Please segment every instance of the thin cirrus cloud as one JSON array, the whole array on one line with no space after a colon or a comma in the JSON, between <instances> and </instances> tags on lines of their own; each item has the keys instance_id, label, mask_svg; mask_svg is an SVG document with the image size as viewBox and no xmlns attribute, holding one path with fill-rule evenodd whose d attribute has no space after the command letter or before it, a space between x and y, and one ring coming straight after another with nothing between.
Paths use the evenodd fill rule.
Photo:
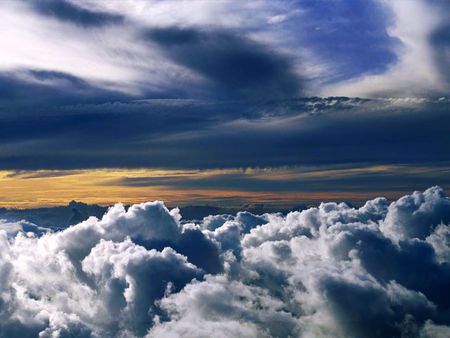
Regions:
<instances>
[{"instance_id":1,"label":"thin cirrus cloud","mask_svg":"<svg viewBox=\"0 0 450 338\"><path fill-rule=\"evenodd\" d=\"M435 93L445 93L448 88L446 52L448 48L447 20L448 6L445 1L427 1L423 0L386 2L381 0L361 1L297 1L282 3L260 1L240 3L199 1L161 2L55 1L21 1L5 3L1 14L2 46L6 52L0 59L0 69L14 73L18 70L40 70L67 73L100 86L143 97L154 94L159 96L176 95L220 97L224 95L248 93L256 83L258 96L267 87L266 97L272 95L271 88L278 95L310 95L381 96L429 95ZM190 43L174 44L171 37L182 32L191 36ZM211 84L216 87L208 91L203 87ZM284 18L268 24L275 17ZM155 43L147 42L150 35ZM229 68L231 73L224 72L223 68ZM242 63L236 62L236 58L242 58ZM269 76L275 83L268 83ZM415 73L407 70L415 67ZM199 58L208 59L199 63Z\"/></svg>"},{"instance_id":2,"label":"thin cirrus cloud","mask_svg":"<svg viewBox=\"0 0 450 338\"><path fill-rule=\"evenodd\" d=\"M28 208L65 205L70 199L92 204L110 205L118 201L129 204L156 199L162 199L169 205L176 205L180 206L205 204L230 210L239 210L244 208L261 212L277 210L290 210L294 207L327 201L342 200L358 205L373 197L382 195L392 200L410 191L411 187L425 188L431 184L437 183L447 190L450 186L448 164L433 163L428 166L414 165L377 165L367 166L363 164L331 166L317 166L247 169L178 170L132 169L32 170L0 171L0 190L9 192L0 197L0 206L12 208Z\"/></svg>"},{"instance_id":3,"label":"thin cirrus cloud","mask_svg":"<svg viewBox=\"0 0 450 338\"><path fill-rule=\"evenodd\" d=\"M68 1L44 0L38 0L30 3L34 10L38 13L46 16L53 17L59 20L68 22L86 27L93 26L101 26L111 24L117 24L122 22L123 18L122 16L110 13L98 11L80 7Z\"/></svg>"},{"instance_id":4,"label":"thin cirrus cloud","mask_svg":"<svg viewBox=\"0 0 450 338\"><path fill-rule=\"evenodd\" d=\"M383 96L401 96L446 95L449 89L448 79L449 75L448 58L444 56L448 53L450 40L448 33L449 9L447 1L393 1L388 4L394 18L386 29L390 37L396 38L397 42L393 49L397 56L397 61L390 64L384 72L373 74L362 74L351 79L325 86L323 93L334 93L334 95L346 95L342 93L352 92L356 95Z\"/></svg>"}]
</instances>

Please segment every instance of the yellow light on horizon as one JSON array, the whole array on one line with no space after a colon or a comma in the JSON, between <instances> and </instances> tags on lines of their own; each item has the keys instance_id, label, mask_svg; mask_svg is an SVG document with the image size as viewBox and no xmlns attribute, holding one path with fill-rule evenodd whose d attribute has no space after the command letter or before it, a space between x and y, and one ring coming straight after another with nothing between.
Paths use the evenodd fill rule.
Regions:
<instances>
[{"instance_id":1,"label":"yellow light on horizon","mask_svg":"<svg viewBox=\"0 0 450 338\"><path fill-rule=\"evenodd\" d=\"M337 191L331 187L329 191L263 191L253 191L243 186L234 184L220 189L202 184L200 189L196 184L201 181L214 182L219 179L232 179L236 175L254 181L273 181L293 180L304 181L331 177L338 178L367 173L381 173L404 172L408 170L421 173L426 172L433 174L436 170L432 168L420 167L409 168L391 165L379 165L348 168L319 168L297 167L234 169L192 170L136 169L99 169L63 170L5 171L0 171L0 207L13 208L25 208L64 205L73 200L90 204L109 205L119 202L128 204L156 200L161 200L170 205L205 204L224 204L234 206L251 203L289 204L328 201L363 201L378 196L385 196L389 198L396 198L408 191L365 191L359 192ZM148 184L127 184L127 180L140 179L149 179ZM169 178L168 182L163 180Z\"/></svg>"}]
</instances>

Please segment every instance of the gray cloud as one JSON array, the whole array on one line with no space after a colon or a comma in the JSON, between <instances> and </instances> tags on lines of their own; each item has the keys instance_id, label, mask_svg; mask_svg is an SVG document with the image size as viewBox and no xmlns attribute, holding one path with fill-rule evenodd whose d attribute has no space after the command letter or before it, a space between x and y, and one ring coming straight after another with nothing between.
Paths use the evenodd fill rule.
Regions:
<instances>
[{"instance_id":1,"label":"gray cloud","mask_svg":"<svg viewBox=\"0 0 450 338\"><path fill-rule=\"evenodd\" d=\"M233 335L245 337L345 337L352 336L375 337L445 337L450 329L450 304L446 297L450 280L449 257L450 201L437 186L422 192L416 192L391 203L383 198L377 198L356 209L341 203L324 203L317 207L286 214L267 214L258 216L243 212L236 215L209 216L200 222L182 222L178 209L169 210L160 202L137 204L126 209L121 204L110 208L100 220L94 217L59 232L30 232L20 223L3 223L0 232L0 336L71 336L226 337ZM206 259L215 254L216 260Z\"/></svg>"},{"instance_id":2,"label":"gray cloud","mask_svg":"<svg viewBox=\"0 0 450 338\"><path fill-rule=\"evenodd\" d=\"M409 92L430 95L446 92L444 86L432 76L426 77L426 72L439 76L429 67L416 67L416 72L410 72L416 62L429 62L416 55L417 59L402 70L402 79L390 85L390 76L380 83L366 83L349 87L346 82L356 80L369 74L388 75L395 64L404 61L403 47L408 48L408 40L397 29L391 29L397 25L414 25L425 35L429 34L431 44L421 44L422 34L409 36L412 41L435 57L442 66L440 70L445 71L446 43L442 43L447 28L443 25L434 31L435 25L428 24L428 20L447 22L445 14L434 16L434 8L443 13L449 8L445 1L417 1L418 5L430 3L434 6L393 6L375 1L352 3L337 2L330 5L328 1L298 1L278 3L263 1L246 3L232 2L192 3L153 2L146 7L132 1L127 5L120 1L111 3L85 0L37 0L10 2L5 8L6 34L12 38L5 40L4 47L12 60L4 62L4 71L13 71L25 67L71 72L87 81L94 81L123 91L145 97L148 92L171 93L173 97L206 97L220 98L291 97L305 93L322 93L356 95L381 93L405 95ZM423 23L410 15L402 16L412 9L412 13L423 8ZM22 40L24 47L18 48L16 42ZM23 30L29 31L29 35L22 35Z\"/></svg>"},{"instance_id":3,"label":"gray cloud","mask_svg":"<svg viewBox=\"0 0 450 338\"><path fill-rule=\"evenodd\" d=\"M443 89L443 93L446 93L450 87L450 37L450 24L448 24L450 17L450 4L446 1L428 1L429 4L439 13L441 21L432 31L429 36L429 41L431 45L431 51L434 56L436 66L440 76L445 84Z\"/></svg>"},{"instance_id":4,"label":"gray cloud","mask_svg":"<svg viewBox=\"0 0 450 338\"><path fill-rule=\"evenodd\" d=\"M86 8L80 7L70 1L62 0L36 0L30 2L30 5L40 14L56 18L56 19L87 27L91 27L102 26L108 24L117 24L123 22L123 17L119 15L94 10L90 10Z\"/></svg>"},{"instance_id":5,"label":"gray cloud","mask_svg":"<svg viewBox=\"0 0 450 338\"><path fill-rule=\"evenodd\" d=\"M407 164L449 161L445 145L449 143L448 100L425 100L421 102L398 102L394 100L363 100L344 98L316 98L252 102L246 101L226 101L222 102L183 100L159 100L133 101L112 97L112 102L97 103L105 93L86 97L86 104L75 104L70 95L66 100L59 89L50 95L62 101L58 105L29 109L35 102L26 96L16 105L6 104L0 112L0 137L3 143L0 152L1 168L6 169L69 169L111 167L217 168L230 168L255 166L306 165L360 163L403 163ZM37 91L35 97L45 99L49 93ZM141 183L129 181L129 185Z\"/></svg>"},{"instance_id":6,"label":"gray cloud","mask_svg":"<svg viewBox=\"0 0 450 338\"><path fill-rule=\"evenodd\" d=\"M273 179L284 170L279 168L264 172L260 170L257 175L250 174L244 170L237 170L232 173L220 173L200 178L192 178L189 174L185 175L157 177L125 177L109 184L130 187L168 187L176 189L216 189L233 191L240 190L254 192L279 192L317 191L330 192L331 188L335 191L346 191L350 192L373 191L380 189L384 191L408 191L410 187L425 188L434 183L438 183L445 188L450 184L450 179L447 174L448 170L446 166L434 163L427 167L422 167L416 165L387 167L383 170L377 171L377 168L366 168L362 165L318 166L313 168L291 167L287 170L291 176L284 178Z\"/></svg>"},{"instance_id":7,"label":"gray cloud","mask_svg":"<svg viewBox=\"0 0 450 338\"><path fill-rule=\"evenodd\" d=\"M301 80L294 70L294 65L290 59L263 45L252 41L235 33L224 31L213 31L190 29L182 29L177 27L152 29L146 35L149 39L161 47L167 54L169 58L203 76L208 80L207 86L215 86L213 95L218 97L239 98L258 98L262 96L269 98L295 97L301 95L302 84Z\"/></svg>"}]
</instances>

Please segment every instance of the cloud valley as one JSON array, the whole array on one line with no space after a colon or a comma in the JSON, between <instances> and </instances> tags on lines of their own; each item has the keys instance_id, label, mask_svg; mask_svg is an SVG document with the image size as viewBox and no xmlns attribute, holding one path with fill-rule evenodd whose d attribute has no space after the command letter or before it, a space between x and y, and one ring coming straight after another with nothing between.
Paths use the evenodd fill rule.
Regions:
<instances>
[{"instance_id":1,"label":"cloud valley","mask_svg":"<svg viewBox=\"0 0 450 338\"><path fill-rule=\"evenodd\" d=\"M106 336L129 337L256 337L404 337L447 337L450 333L450 302L447 296L450 279L450 200L440 187L433 187L423 192L415 192L390 203L384 197L368 201L362 207L354 208L342 203L326 203L301 211L255 215L242 211L234 215L211 215L198 222L183 221L179 209L168 210L162 202L149 202L126 207L120 204L113 206L100 218L92 217L83 222L59 231L54 231L26 222L0 221L0 336L43 337L101 337Z\"/></svg>"}]
</instances>

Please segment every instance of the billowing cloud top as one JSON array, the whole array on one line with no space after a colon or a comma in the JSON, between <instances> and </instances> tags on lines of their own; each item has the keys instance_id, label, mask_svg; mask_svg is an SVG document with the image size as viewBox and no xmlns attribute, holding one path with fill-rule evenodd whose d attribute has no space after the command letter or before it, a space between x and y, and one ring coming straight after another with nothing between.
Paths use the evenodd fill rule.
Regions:
<instances>
[{"instance_id":1,"label":"billowing cloud top","mask_svg":"<svg viewBox=\"0 0 450 338\"><path fill-rule=\"evenodd\" d=\"M162 202L141 203L127 208L119 204L111 207L100 220L95 217L56 233L30 224L1 221L0 226L0 336L81 337L127 336L166 337L401 337L447 337L450 333L450 303L447 296L450 280L450 201L439 187L433 187L423 192L415 192L389 204L385 198L377 198L356 209L341 203L324 203L317 207L282 215L277 213L258 216L243 211L235 215L206 216L200 223L181 222L179 209L168 210Z\"/></svg>"}]
</instances>

